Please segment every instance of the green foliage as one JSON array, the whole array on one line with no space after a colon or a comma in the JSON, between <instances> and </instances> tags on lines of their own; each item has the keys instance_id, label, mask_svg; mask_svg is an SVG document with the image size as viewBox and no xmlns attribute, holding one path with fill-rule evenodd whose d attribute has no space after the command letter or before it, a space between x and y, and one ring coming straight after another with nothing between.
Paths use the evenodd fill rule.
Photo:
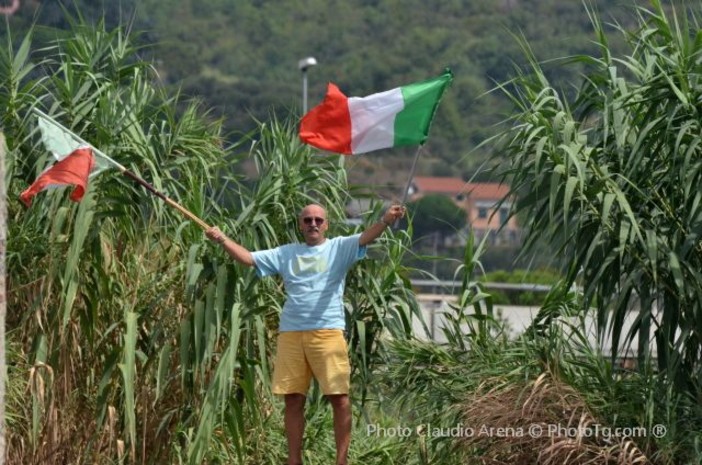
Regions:
<instances>
[{"instance_id":1,"label":"green foliage","mask_svg":"<svg viewBox=\"0 0 702 465\"><path fill-rule=\"evenodd\" d=\"M38 105L190 210L217 224L250 249L267 248L296 239L295 213L311 200L326 204L336 234L351 232L340 220L349 193L341 159L317 157L295 137L294 118L252 123L227 122L158 88L154 69L125 30L76 20L70 33L34 52L31 31L16 42L9 38L0 52L0 104L10 155L7 171L10 227L8 238L8 461L19 463L276 463L283 457L278 405L270 400L270 360L283 291L279 280L259 280L206 241L199 230L116 173L96 177L82 203L68 204L65 189L42 193L31 209L23 209L16 197L48 163L29 110ZM532 388L549 379L589 406L596 418L614 426L668 426L666 438L646 438L636 444L655 464L687 463L700 461L700 288L700 173L697 60L700 44L693 15L671 18L656 0L653 11L637 10L638 34L622 34L632 45L630 53L619 58L594 15L600 58L585 53L572 60L574 73L587 69L584 87L559 91L560 74L539 65L527 47L529 70L502 87L519 110L502 138L520 208L529 224L528 246L546 238L568 263L566 278L547 295L537 319L521 339L511 342L493 312L494 300L474 277L486 244L467 243L457 275L463 280L457 302L445 316L447 346L419 342L409 337L418 309L410 288L406 264L413 230L387 235L349 275L346 304L357 404L376 405L382 422L407 421L452 426L464 418L466 395L474 403L505 392L516 415L524 411L509 388ZM338 5L207 2L168 0L146 20L165 27L163 47L171 53L157 68L165 80L183 81L190 91L204 85L224 103L237 91L254 114L286 95L296 95L286 59L324 50L317 73L334 81L367 83L350 93L367 93L425 77L434 60L457 56L488 65L497 78L509 65L508 44L487 33L498 29L491 13L498 7L516 30L523 21L540 31L544 44L553 41L545 20L529 20L546 8L567 12L576 7L562 2L444 2L441 6L387 1ZM444 438L399 442L357 436L351 459L371 463L467 463L505 450L503 441L474 447ZM487 86L477 66L452 66L466 80L453 87L458 99L442 108L452 124L435 124L461 137L438 136L464 150L465 129L491 120L471 96ZM633 303L640 309L634 330L639 342L637 371L622 371L590 344L584 324L592 306L601 335L612 335L615 347L635 334L623 334L623 320ZM320 452L319 463L332 455L329 410L314 393L309 400L307 443ZM239 130L255 127L248 153L224 147L221 128L224 123ZM257 171L255 180L244 177L240 159L249 157ZM363 47L372 31L388 49ZM378 371L387 374L386 386L374 384ZM460 31L480 31L466 40ZM377 205L365 220L377 219Z\"/></svg>"},{"instance_id":2,"label":"green foliage","mask_svg":"<svg viewBox=\"0 0 702 465\"><path fill-rule=\"evenodd\" d=\"M516 269L512 271L499 270L486 273L481 279L482 282L517 284L554 285L558 283L562 278L560 274L552 270L546 269L527 270L521 269ZM546 294L542 292L536 291L506 290L491 290L491 293L496 303L514 305L537 306L542 305Z\"/></svg>"},{"instance_id":3,"label":"green foliage","mask_svg":"<svg viewBox=\"0 0 702 465\"><path fill-rule=\"evenodd\" d=\"M699 451L681 446L698 436L698 432L681 429L681 420L673 410L694 408L687 396L666 392L669 383L654 371L649 358L635 371L622 369L598 349L588 318L596 312L583 313L583 294L572 291L566 282L557 283L546 297L539 318L517 339L507 338L507 329L492 313L492 295L485 293L472 277L479 268L484 248L469 241L465 256L459 300L446 315L445 333L448 343L440 345L417 340L395 341L388 353L385 387L386 411L392 412L394 425L472 428L475 434L467 437L446 435L402 440L423 452L419 463L439 463L456 464L495 460L508 463L521 457L520 463L570 463L574 457L588 457L588 463L609 463L616 457L621 464L645 461L658 464L695 463L700 459ZM533 423L585 428L597 424L601 428L645 428L647 434L629 438L596 435L562 438L555 435L531 437L528 429ZM524 435L488 436L479 433L483 427L523 429ZM658 438L651 435L654 425L666 425L668 434Z\"/></svg>"},{"instance_id":4,"label":"green foliage","mask_svg":"<svg viewBox=\"0 0 702 465\"><path fill-rule=\"evenodd\" d=\"M437 234L442 237L457 233L465 227L466 223L466 212L458 206L449 198L443 195L435 194L428 194L415 201L408 204L408 213L411 215L413 224L415 237L419 238L423 238L432 234Z\"/></svg>"},{"instance_id":5,"label":"green foliage","mask_svg":"<svg viewBox=\"0 0 702 465\"><path fill-rule=\"evenodd\" d=\"M309 104L321 101L328 81L336 82L348 95L366 95L438 75L448 65L456 74L452 88L442 102L428 142L428 155L459 172L474 173L487 156L479 144L494 134L494 126L510 112L509 102L497 93L488 93L495 83L508 80L515 62L524 63L518 46L510 37L510 31L522 32L543 59L594 52L597 46L590 39L591 25L580 2L521 0L514 1L470 0L443 1L438 3L393 0L332 2L320 0L262 2L255 0L211 0L205 3L189 0L100 1L74 0L62 6L72 13L79 11L88 23L99 21L103 12L109 27L130 22L135 30L145 31L140 41L155 47L145 52L156 56L159 75L164 82L200 98L219 115L227 114L226 129L234 140L256 128L251 116L263 121L272 109L299 112L301 104L301 80L296 60L312 54L320 64L309 71ZM71 29L58 2L23 2L23 9L9 20L19 38L36 17L42 44ZM548 67L547 73L566 90L578 78L579 68ZM628 14L608 0L593 1L604 15L613 17L625 25L630 22ZM383 157L399 155L388 151Z\"/></svg>"},{"instance_id":6,"label":"green foliage","mask_svg":"<svg viewBox=\"0 0 702 465\"><path fill-rule=\"evenodd\" d=\"M168 436L155 434L159 426L144 418L145 407L160 396L147 388L150 370L160 352L159 373L164 376L168 366L166 335L172 334L176 324L178 290L185 268L176 262L185 240L198 236L159 200L145 195L139 188L112 172L93 179L85 198L77 205L66 204L66 189L41 193L29 210L19 205L18 195L47 164L47 155L36 133L31 108L39 105L136 173L141 174L187 208L201 214L204 206L193 192L206 190L220 150L219 126L194 117L195 105L185 105L183 117L175 124L173 107L176 103L150 84L152 76L149 64L133 58L136 52L123 30L77 24L75 34L42 51L44 59L39 62L47 74L31 75L29 35L14 57L11 47L2 59L2 99L13 111L4 115L10 143L9 196L10 233L8 322L22 348L19 358L28 364L10 374L25 380L30 399L9 399L8 408L31 425L28 431L13 430L8 440L11 460L50 463L65 461L97 463L100 456L137 460L137 441L151 444L160 455ZM154 409L166 413L169 407Z\"/></svg>"},{"instance_id":7,"label":"green foliage","mask_svg":"<svg viewBox=\"0 0 702 465\"><path fill-rule=\"evenodd\" d=\"M482 280L489 282L510 283L520 284L518 283L548 284L548 285L557 283L560 279L560 275L555 271L546 269L532 270L517 269L509 272L508 271L500 270L487 273Z\"/></svg>"},{"instance_id":8,"label":"green foliage","mask_svg":"<svg viewBox=\"0 0 702 465\"><path fill-rule=\"evenodd\" d=\"M599 19L592 14L601 56L582 55L571 60L589 66L583 85L571 99L552 84L525 43L524 50L531 59L530 67L503 88L517 108L511 127L501 135L502 147L510 163L505 175L511 177L513 192L520 194L517 209L527 217L527 247L545 238L568 263L566 283L582 285L585 298L581 309L596 308L599 334L611 337L614 347L628 346L636 336L639 362L643 367L650 356L655 357L663 397L656 406L669 405L665 423L680 434L675 439L688 445L678 451L680 460L688 461L685 450L692 451L699 438L673 427L685 421L698 426L702 420L699 408L690 408L689 399L698 399L702 392L699 375L702 362L702 288L701 207L702 161L699 110L699 67L697 58L702 51L695 10L669 16L658 0L651 10L637 9L638 33L620 31L630 44L630 54L615 57ZM624 320L633 309L637 315L632 331L625 330Z\"/></svg>"},{"instance_id":9,"label":"green foliage","mask_svg":"<svg viewBox=\"0 0 702 465\"><path fill-rule=\"evenodd\" d=\"M9 147L8 327L11 340L8 411L8 459L14 463L195 463L255 460L251 446L276 417L271 409L269 380L278 316L284 297L280 281L256 279L254 272L234 264L220 248L213 248L200 231L164 203L113 170L93 178L85 198L77 205L67 201L67 188L40 193L29 210L19 204L18 195L47 165L47 154L39 139L31 109L37 105L195 214L219 225L249 249L268 248L296 240L296 214L311 200L326 205L334 234L353 233L341 221L349 194L341 158L316 156L296 138L293 120L260 122L246 153L234 153L239 147L223 148L220 124L194 102L182 101L156 85L151 63L141 60L125 29L74 23L75 32L43 50L39 68L32 61L31 33L16 51L11 44L0 56L0 99L9 111L2 114ZM382 333L404 339L411 331L412 314L419 314L401 260L409 245L408 234L389 235L371 253L384 259L371 259L354 269L348 283L347 319L359 402L366 394L375 362L383 349ZM248 157L259 172L252 181L239 174L237 160ZM377 205L367 223L378 217Z\"/></svg>"},{"instance_id":10,"label":"green foliage","mask_svg":"<svg viewBox=\"0 0 702 465\"><path fill-rule=\"evenodd\" d=\"M466 303L481 303L481 289L464 280L460 303L449 316L446 346L410 341L394 343L388 366L388 387L400 404L398 416L405 422L450 425L488 419L491 425L510 427L535 422L596 422L607 425L646 428L647 436L616 442L558 441L541 444L490 439L485 441L436 439L425 445L430 463L519 460L526 462L564 463L588 456L588 463L608 463L618 454L620 464L641 461L664 464L700 462L700 304L700 213L699 190L701 169L698 118L699 35L692 12L670 19L658 1L652 11L637 9L638 34L621 33L631 44L631 54L616 59L597 17L592 15L603 57L579 56L571 61L589 66L584 86L574 95L561 92L536 60L534 53L524 42L525 55L530 58L531 68L502 87L518 110L500 145L509 158L505 175L512 178L519 209L528 222L527 244L531 249L545 239L567 264L565 279L553 287L531 327L515 342L501 336L504 328L482 307L466 308ZM617 367L617 348L627 346L638 336L638 359L634 370ZM615 348L611 356L602 353L595 344L610 338ZM637 314L632 332L624 332L624 318L633 310ZM651 437L654 425L663 425L668 429L664 437ZM560 454L570 458L561 461L548 454ZM475 263L469 254L464 262Z\"/></svg>"}]
</instances>

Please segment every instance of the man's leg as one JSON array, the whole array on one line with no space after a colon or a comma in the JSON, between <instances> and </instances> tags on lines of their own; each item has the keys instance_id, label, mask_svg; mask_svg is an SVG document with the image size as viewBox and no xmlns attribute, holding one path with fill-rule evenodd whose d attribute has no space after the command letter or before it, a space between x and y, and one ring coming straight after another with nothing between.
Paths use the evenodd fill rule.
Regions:
<instances>
[{"instance_id":1,"label":"man's leg","mask_svg":"<svg viewBox=\"0 0 702 465\"><path fill-rule=\"evenodd\" d=\"M278 339L278 344L272 383L272 392L277 395L283 395L285 404L284 419L284 424L288 445L288 465L302 465L302 445L304 430L304 407L306 399L304 394L308 391L312 375L311 370L305 358L302 341L302 332L292 332L280 332Z\"/></svg>"},{"instance_id":2,"label":"man's leg","mask_svg":"<svg viewBox=\"0 0 702 465\"><path fill-rule=\"evenodd\" d=\"M322 391L333 407L334 430L337 453L336 465L346 465L351 435L352 418L351 413L351 405L348 393L350 392L350 367L347 344L342 330L336 329L311 331L308 338L309 342L305 348L307 359L313 373L320 385Z\"/></svg>"},{"instance_id":3,"label":"man's leg","mask_svg":"<svg viewBox=\"0 0 702 465\"><path fill-rule=\"evenodd\" d=\"M333 411L334 432L335 436L336 448L337 453L336 460L336 465L346 465L351 436L352 419L351 408L351 403L347 394L340 394L338 395L328 395L327 397L332 405Z\"/></svg>"},{"instance_id":4,"label":"man's leg","mask_svg":"<svg viewBox=\"0 0 702 465\"><path fill-rule=\"evenodd\" d=\"M306 397L301 394L286 394L284 397L285 402L284 423L288 444L288 465L302 465L302 446L304 430L304 408Z\"/></svg>"}]
</instances>

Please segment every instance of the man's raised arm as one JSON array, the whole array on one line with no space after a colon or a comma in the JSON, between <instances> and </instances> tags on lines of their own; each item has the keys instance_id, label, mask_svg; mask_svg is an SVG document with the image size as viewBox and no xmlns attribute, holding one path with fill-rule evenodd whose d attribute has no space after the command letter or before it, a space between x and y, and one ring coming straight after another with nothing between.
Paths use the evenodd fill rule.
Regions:
<instances>
[{"instance_id":1,"label":"man's raised arm","mask_svg":"<svg viewBox=\"0 0 702 465\"><path fill-rule=\"evenodd\" d=\"M383 233L386 227L391 226L398 220L404 216L405 212L405 207L400 205L392 205L383 215L380 222L369 226L361 235L359 242L360 246L364 246L372 242Z\"/></svg>"},{"instance_id":2,"label":"man's raised arm","mask_svg":"<svg viewBox=\"0 0 702 465\"><path fill-rule=\"evenodd\" d=\"M227 253L235 260L247 266L254 266L254 261L251 252L239 244L227 237L219 228L215 226L205 231L205 235L211 240L222 245Z\"/></svg>"}]
</instances>

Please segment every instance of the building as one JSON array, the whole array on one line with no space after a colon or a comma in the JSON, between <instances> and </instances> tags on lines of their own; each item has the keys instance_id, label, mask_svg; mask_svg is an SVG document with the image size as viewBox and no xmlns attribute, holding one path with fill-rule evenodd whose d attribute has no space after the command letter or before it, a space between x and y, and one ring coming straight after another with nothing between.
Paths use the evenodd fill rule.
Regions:
<instances>
[{"instance_id":1,"label":"building","mask_svg":"<svg viewBox=\"0 0 702 465\"><path fill-rule=\"evenodd\" d=\"M428 194L436 194L448 196L467 213L467 224L472 228L475 237L480 240L491 230L490 243L495 244L517 244L520 239L520 232L516 217L510 215L513 200L508 197L510 189L508 185L497 183L470 183L456 177L427 177L415 176L412 181L409 190L409 199L414 201Z\"/></svg>"}]
</instances>

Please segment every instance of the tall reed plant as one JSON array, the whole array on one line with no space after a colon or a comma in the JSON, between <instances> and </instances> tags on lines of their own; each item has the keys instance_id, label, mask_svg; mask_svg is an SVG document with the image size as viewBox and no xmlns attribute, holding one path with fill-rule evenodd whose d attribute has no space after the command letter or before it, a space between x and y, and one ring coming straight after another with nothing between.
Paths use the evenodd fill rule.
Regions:
<instances>
[{"instance_id":1,"label":"tall reed plant","mask_svg":"<svg viewBox=\"0 0 702 465\"><path fill-rule=\"evenodd\" d=\"M149 63L141 60L132 38L122 27L108 31L103 24L89 25L76 21L71 35L35 49L28 35L15 50L10 42L0 56L0 101L8 110L2 116L9 146L8 181L8 320L10 352L8 461L15 463L200 463L209 462L259 463L260 452L251 447L265 437L276 443L271 424L279 415L269 387L274 337L284 296L279 280L260 280L207 241L199 228L119 174L107 171L92 179L86 196L78 205L68 201L66 188L41 193L28 210L18 202L18 194L46 167L49 157L41 143L31 109L41 108L192 212L223 230L253 251L297 240L297 212L310 201L326 205L333 235L356 231L344 222L349 191L341 158L319 156L298 141L292 119L263 121L247 146L226 144L217 120L196 102L166 93ZM406 337L411 331L412 314L418 312L402 262L410 241L406 233L388 234L371 252L372 257L351 271L347 295L347 316L357 399L362 400L371 386L374 363L384 346L383 334ZM241 161L247 158L256 169L255 177L245 176ZM378 219L379 205L364 214L366 223Z\"/></svg>"},{"instance_id":2,"label":"tall reed plant","mask_svg":"<svg viewBox=\"0 0 702 465\"><path fill-rule=\"evenodd\" d=\"M615 56L611 53L605 27L593 9L589 11L600 55L563 58L561 66L574 62L585 67L582 84L569 94L555 87L525 41L521 41L529 66L518 71L514 79L499 86L516 106L508 128L499 136L500 151L507 159L503 172L518 199L515 213L526 219L526 249L545 239L568 264L566 286L577 285L583 288L582 314L594 307L601 341L611 339L614 358L631 346L637 354L640 373L647 373L653 361L658 382L655 396L640 403L651 409L651 415L669 427L667 439L685 457L687 452L698 455L702 426L700 399L702 395L702 275L699 271L702 265L702 151L699 108L702 37L699 31L699 8L674 9L652 0L650 8L635 7L637 26L633 31L614 26L630 45L627 55ZM625 323L629 314L636 315L630 330Z\"/></svg>"}]
</instances>

